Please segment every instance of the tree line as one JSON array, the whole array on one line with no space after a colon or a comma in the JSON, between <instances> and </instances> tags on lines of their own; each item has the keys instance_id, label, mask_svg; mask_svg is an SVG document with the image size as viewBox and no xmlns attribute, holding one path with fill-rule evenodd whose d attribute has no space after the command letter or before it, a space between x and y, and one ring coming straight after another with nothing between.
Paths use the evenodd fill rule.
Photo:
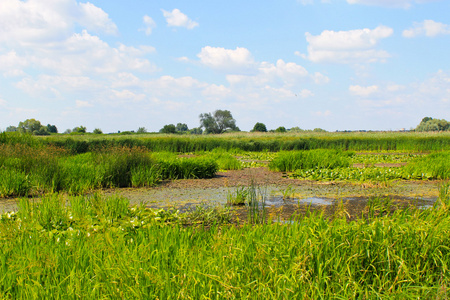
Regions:
<instances>
[{"instance_id":1,"label":"tree line","mask_svg":"<svg viewBox=\"0 0 450 300\"><path fill-rule=\"evenodd\" d=\"M203 113L199 115L200 126L195 128L189 129L186 123L168 124L163 126L158 132L168 134L220 134L226 132L235 132L240 130L230 111L226 110L217 110L209 113ZM33 119L28 119L21 122L16 126L10 126L6 128L6 132L14 132L29 133L35 135L47 135L59 133L57 127L50 124L42 125L40 121ZM443 119L436 119L426 116L414 130L419 132L428 131L450 131L450 122ZM288 131L295 132L307 131L296 127L288 129L282 126L274 130L269 131L264 123L257 122L254 126L251 132L274 132L283 133ZM86 126L78 126L72 129L67 129L63 134L83 134L88 132ZM145 127L139 127L137 131L131 131L117 132L124 134L131 134L136 133L138 134L149 133ZM100 128L95 128L92 133L95 134L104 134ZM319 128L315 128L312 132L326 132L326 130Z\"/></svg>"}]
</instances>

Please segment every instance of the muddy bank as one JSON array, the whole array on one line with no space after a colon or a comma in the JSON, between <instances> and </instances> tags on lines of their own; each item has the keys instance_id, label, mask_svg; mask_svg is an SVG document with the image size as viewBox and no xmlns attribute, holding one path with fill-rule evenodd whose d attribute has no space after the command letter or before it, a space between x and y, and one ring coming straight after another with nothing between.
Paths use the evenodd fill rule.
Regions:
<instances>
[{"instance_id":1,"label":"muddy bank","mask_svg":"<svg viewBox=\"0 0 450 300\"><path fill-rule=\"evenodd\" d=\"M212 179L194 179L166 181L155 187L149 188L129 188L102 190L101 192L107 195L117 194L122 195L129 199L132 205L142 203L151 208L174 208L185 210L200 205L209 206L224 205L229 194L235 192L237 187L242 187L254 184L266 195L268 207L272 210L286 210L290 211L309 204L316 206L329 206L339 201L348 202L349 210L355 210L355 215L364 205L369 197L389 197L411 202L416 200L433 201L438 197L438 182L426 181L403 181L383 183L351 183L345 182L339 183L321 182L301 180L287 178L286 174L279 172L272 172L264 168L248 168L243 170L220 172ZM17 199L0 200L0 212L17 210ZM279 202L285 195L290 201Z\"/></svg>"}]
</instances>

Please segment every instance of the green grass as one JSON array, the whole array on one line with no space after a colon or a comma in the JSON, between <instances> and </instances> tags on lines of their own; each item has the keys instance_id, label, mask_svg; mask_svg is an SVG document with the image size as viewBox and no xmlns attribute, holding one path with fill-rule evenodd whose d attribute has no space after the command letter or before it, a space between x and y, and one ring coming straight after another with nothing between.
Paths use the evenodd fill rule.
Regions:
<instances>
[{"instance_id":1,"label":"green grass","mask_svg":"<svg viewBox=\"0 0 450 300\"><path fill-rule=\"evenodd\" d=\"M341 167L348 167L351 163L350 158L355 154L352 152L345 152L338 150L333 150L317 149L319 150L299 151L284 151L279 153L269 164L269 169L276 171L287 172L291 172L297 170L310 169L314 168L321 169L333 169Z\"/></svg>"},{"instance_id":2,"label":"green grass","mask_svg":"<svg viewBox=\"0 0 450 300\"><path fill-rule=\"evenodd\" d=\"M5 197L31 195L61 191L65 191L74 194L80 194L97 189L115 187L133 187L152 186L166 179L210 178L214 176L218 169L217 163L211 158L206 157L180 158L172 153L153 154L142 148L107 148L102 150L73 155L62 149L44 146L37 148L21 144L13 145L0 145L0 196Z\"/></svg>"},{"instance_id":3,"label":"green grass","mask_svg":"<svg viewBox=\"0 0 450 300\"><path fill-rule=\"evenodd\" d=\"M208 227L185 225L188 218L174 211L145 209L141 206L130 208L126 199L116 196L105 198L100 195L68 197L52 195L36 203L24 197L19 212L0 215L0 297L16 299L43 298L101 298L166 299L181 298L204 299L377 299L445 299L449 296L450 268L450 195L447 183L440 190L441 197L434 207L427 209L407 209L390 212L388 199L373 199L360 219L349 222L338 212L331 218L325 216L319 211L300 216L288 224L262 222L254 225L232 226L209 221ZM211 212L198 210L190 218L192 224L201 224L202 220L210 220ZM216 214L214 219L221 220Z\"/></svg>"},{"instance_id":4,"label":"green grass","mask_svg":"<svg viewBox=\"0 0 450 300\"><path fill-rule=\"evenodd\" d=\"M450 132L421 133L417 132L370 132L310 133L306 132L298 133L293 132L283 133L244 133L246 132L217 135L184 136L155 134L141 135L82 135L78 136L68 135L54 135L42 137L29 136L5 132L0 134L0 144L24 144L36 146L50 145L65 149L72 154L79 154L100 149L112 147L124 147L129 148L142 147L155 152L166 151L180 153L185 153L201 151L211 151L217 148L229 150L236 149L255 152L265 151L274 152L285 150L338 149L336 150L370 151L413 151L418 152L429 151L450 150Z\"/></svg>"}]
</instances>

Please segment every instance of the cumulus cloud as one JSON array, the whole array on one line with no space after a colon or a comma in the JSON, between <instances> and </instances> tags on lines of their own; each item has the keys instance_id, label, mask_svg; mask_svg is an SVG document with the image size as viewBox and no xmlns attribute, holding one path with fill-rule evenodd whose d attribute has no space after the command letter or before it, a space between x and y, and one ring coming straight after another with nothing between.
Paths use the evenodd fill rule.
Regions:
<instances>
[{"instance_id":1,"label":"cumulus cloud","mask_svg":"<svg viewBox=\"0 0 450 300\"><path fill-rule=\"evenodd\" d=\"M15 46L32 46L32 45L57 42L71 35L76 24L78 24L91 31L109 34L117 34L117 27L103 10L90 3L79 3L74 0L44 1L32 0L25 1L15 0L3 0L0 9L0 43Z\"/></svg>"},{"instance_id":2,"label":"cumulus cloud","mask_svg":"<svg viewBox=\"0 0 450 300\"><path fill-rule=\"evenodd\" d=\"M349 88L350 93L351 93L354 95L363 97L367 97L378 91L379 87L376 85L368 86L364 87L359 85L351 85Z\"/></svg>"},{"instance_id":3,"label":"cumulus cloud","mask_svg":"<svg viewBox=\"0 0 450 300\"><path fill-rule=\"evenodd\" d=\"M76 18L76 22L87 29L96 32L103 32L109 34L113 34L111 35L117 34L118 30L116 24L109 18L108 14L98 7L88 2L86 3L81 3L78 5L79 9L79 18Z\"/></svg>"},{"instance_id":4,"label":"cumulus cloud","mask_svg":"<svg viewBox=\"0 0 450 300\"><path fill-rule=\"evenodd\" d=\"M255 67L255 63L253 58L249 50L245 48L237 47L235 50L218 47L205 46L207 47L202 48L200 53L197 56L202 64L217 70L238 72L247 71Z\"/></svg>"},{"instance_id":5,"label":"cumulus cloud","mask_svg":"<svg viewBox=\"0 0 450 300\"><path fill-rule=\"evenodd\" d=\"M363 63L382 62L391 56L385 50L379 50L375 49L381 39L387 38L393 34L393 30L385 26L379 26L374 29L361 29L346 31L337 31L325 30L319 35L315 36L307 32L305 35L308 43L308 55L303 55L303 57L315 62L351 63Z\"/></svg>"},{"instance_id":6,"label":"cumulus cloud","mask_svg":"<svg viewBox=\"0 0 450 300\"><path fill-rule=\"evenodd\" d=\"M155 27L156 29L156 24L154 20L150 17L146 15L143 18L143 22L145 26L146 27L142 30L144 31L146 35L151 35L152 32Z\"/></svg>"},{"instance_id":7,"label":"cumulus cloud","mask_svg":"<svg viewBox=\"0 0 450 300\"><path fill-rule=\"evenodd\" d=\"M407 38L411 38L415 37L420 36L434 37L440 35L446 35L450 34L450 25L445 24L433 21L434 20L425 20L419 23L414 23L414 27L403 31L403 36Z\"/></svg>"},{"instance_id":8,"label":"cumulus cloud","mask_svg":"<svg viewBox=\"0 0 450 300\"><path fill-rule=\"evenodd\" d=\"M440 0L348 0L346 1L350 4L361 4L365 5L378 6L394 8L403 8L405 9L410 8L413 3L426 3L438 1Z\"/></svg>"},{"instance_id":9,"label":"cumulus cloud","mask_svg":"<svg viewBox=\"0 0 450 300\"><path fill-rule=\"evenodd\" d=\"M163 14L163 15L166 19L168 26L175 27L184 27L188 29L192 29L200 25L196 22L195 22L188 18L188 16L184 14L178 9L174 9L170 12L171 11L162 10Z\"/></svg>"}]
</instances>

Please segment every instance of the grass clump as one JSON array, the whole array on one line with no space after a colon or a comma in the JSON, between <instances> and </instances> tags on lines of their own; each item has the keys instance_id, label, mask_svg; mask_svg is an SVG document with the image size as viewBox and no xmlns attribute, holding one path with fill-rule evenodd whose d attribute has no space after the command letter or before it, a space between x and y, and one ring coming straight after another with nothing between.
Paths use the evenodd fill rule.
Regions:
<instances>
[{"instance_id":1,"label":"grass clump","mask_svg":"<svg viewBox=\"0 0 450 300\"><path fill-rule=\"evenodd\" d=\"M318 149L320 150L280 152L269 164L269 168L272 170L284 172L291 172L296 170L311 169L315 168L320 169L332 169L340 167L346 167L350 166L351 162L349 158L355 153L351 152L345 152L338 150L330 150Z\"/></svg>"}]
</instances>

